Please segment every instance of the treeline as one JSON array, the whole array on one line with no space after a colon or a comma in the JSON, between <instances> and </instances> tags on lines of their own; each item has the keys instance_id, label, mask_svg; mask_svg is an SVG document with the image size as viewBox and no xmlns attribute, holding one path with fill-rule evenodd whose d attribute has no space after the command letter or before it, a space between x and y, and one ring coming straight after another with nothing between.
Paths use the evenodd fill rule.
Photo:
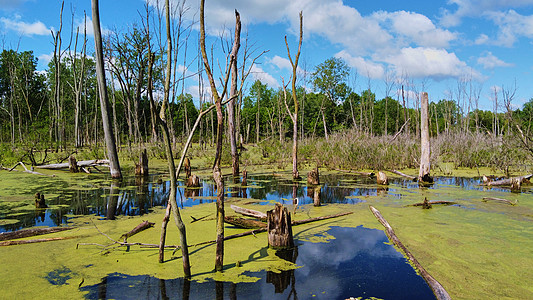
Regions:
<instances>
[{"instance_id":1,"label":"treeline","mask_svg":"<svg viewBox=\"0 0 533 300\"><path fill-rule=\"evenodd\" d=\"M61 75L57 77L56 66L52 60L47 71L41 72L36 71L37 60L31 51L19 52L4 49L0 57L0 142L5 143L65 148L71 146L78 147L97 144L102 141L102 133L94 61L91 57L65 56L59 65ZM396 99L389 97L377 100L372 90L365 90L359 94L353 91L341 80L331 83L336 85L334 97L329 96L325 88L323 93L316 82L326 71L322 68L333 61L343 64L337 59L331 59L316 67L311 83L318 92L308 92L302 87L296 89L300 102L299 133L301 137L321 137L348 129L357 129L372 135L391 135L402 129L417 135L419 121L418 98L408 99L399 95ZM139 68L143 63L137 64L134 58L128 57L114 62L110 71L109 93L112 101L112 114L118 140L122 144L159 141L153 117L158 108L151 107L146 94L147 83L145 78L147 71ZM237 129L242 143L257 143L265 139L275 138L281 141L290 138L292 134L292 125L287 108L292 110L293 102L286 98L287 91L255 81L250 87L246 96L237 99ZM467 112L454 100L442 100L430 103L430 126L432 137L451 130L474 131L500 135L511 129L513 121L519 123L525 135L530 135L533 112L533 98L520 109L503 112L476 110ZM198 100L187 94L176 92L170 107L171 117L170 128L174 137L181 139L188 134L199 113ZM195 137L196 141L214 142L214 112L202 121ZM203 101L202 106L207 107L211 103ZM161 76L155 75L155 80L161 80ZM56 82L59 77L59 90ZM124 52L125 46L119 47Z\"/></svg>"}]
</instances>

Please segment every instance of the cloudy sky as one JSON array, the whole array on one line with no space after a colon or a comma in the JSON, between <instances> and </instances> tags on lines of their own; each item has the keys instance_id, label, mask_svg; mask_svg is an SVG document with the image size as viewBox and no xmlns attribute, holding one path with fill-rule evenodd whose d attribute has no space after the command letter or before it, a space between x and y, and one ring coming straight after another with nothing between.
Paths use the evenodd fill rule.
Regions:
<instances>
[{"instance_id":1,"label":"cloudy sky","mask_svg":"<svg viewBox=\"0 0 533 300\"><path fill-rule=\"evenodd\" d=\"M533 97L533 0L490 0L402 1L383 0L369 1L345 0L245 0L206 0L206 20L210 35L215 37L234 26L234 9L239 10L243 23L243 38L248 35L248 42L257 53L268 50L258 61L251 75L274 87L280 87L283 77L287 82L289 65L284 40L286 34L294 54L297 46L298 14L302 10L304 17L304 38L300 68L310 73L316 65L331 57L339 57L345 60L357 75L351 77L348 83L358 92L370 87L381 99L387 91L386 83L401 79L412 92L429 91L431 101L455 98L461 86L469 93L478 91L480 108L492 110L494 92L501 89L516 90L514 105L519 106ZM59 28L60 0L0 0L0 43L4 49L32 50L39 59L39 69L46 69L53 50L51 31ZM101 23L106 31L125 32L134 23L141 23L145 0L100 0ZM69 44L71 24L82 26L86 10L90 22L90 0L66 0L63 15L63 45ZM188 9L185 17L186 21L197 21L199 0L188 0L185 5ZM194 94L198 84L192 79L185 88ZM395 98L397 87L393 87L388 93ZM220 51L223 47L213 41L214 49ZM188 65L192 74L197 62ZM196 37L198 32L193 29L191 36ZM153 7L157 6L156 0L150 0ZM188 53L192 60L195 55Z\"/></svg>"}]
</instances>

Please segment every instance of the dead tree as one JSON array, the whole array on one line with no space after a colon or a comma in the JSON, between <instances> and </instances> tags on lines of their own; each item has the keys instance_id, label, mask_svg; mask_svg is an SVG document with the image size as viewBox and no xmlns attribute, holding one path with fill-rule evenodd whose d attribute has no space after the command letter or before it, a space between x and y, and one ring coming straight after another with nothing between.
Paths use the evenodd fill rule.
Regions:
<instances>
[{"instance_id":1,"label":"dead tree","mask_svg":"<svg viewBox=\"0 0 533 300\"><path fill-rule=\"evenodd\" d=\"M135 167L135 175L146 176L148 176L149 172L148 165L148 158L146 149L144 149L141 153L139 158L139 162Z\"/></svg>"},{"instance_id":2,"label":"dead tree","mask_svg":"<svg viewBox=\"0 0 533 300\"><path fill-rule=\"evenodd\" d=\"M239 153L237 147L237 141L235 123L235 104L238 93L237 79L238 75L237 66L237 56L240 46L240 40L241 26L239 13L235 11L236 18L237 20L235 30L235 37L233 47L230 55L234 59L234 63L231 66L231 83L230 96L232 99L228 104L228 121L229 131L230 145L232 160L232 172L233 176L238 176L239 172Z\"/></svg>"},{"instance_id":3,"label":"dead tree","mask_svg":"<svg viewBox=\"0 0 533 300\"><path fill-rule=\"evenodd\" d=\"M217 225L215 271L222 271L223 267L224 245L224 185L220 168L223 137L223 122L222 99L225 97L230 71L226 70L225 78L223 82L223 91L220 95L217 89L217 84L212 73L206 50L205 41L205 35L204 12L205 0L201 0L200 7L200 48L204 65L204 68L209 80L212 95L216 107L217 121L217 131L215 160L213 167L213 175L217 188L217 205L216 223ZM236 28L240 28L240 15L236 11ZM230 54L229 61L229 69L236 62L234 57Z\"/></svg>"},{"instance_id":4,"label":"dead tree","mask_svg":"<svg viewBox=\"0 0 533 300\"><path fill-rule=\"evenodd\" d=\"M428 112L428 95L426 92L422 92L421 103L421 156L419 174L418 178L419 184L427 183L431 183L434 181L430 176L430 144Z\"/></svg>"},{"instance_id":5,"label":"dead tree","mask_svg":"<svg viewBox=\"0 0 533 300\"><path fill-rule=\"evenodd\" d=\"M296 84L297 70L299 58L301 52L301 48L303 36L303 14L301 11L299 15L300 23L300 27L299 44L297 53L293 62L290 52L289 46L287 40L287 36L285 36L285 42L287 50L289 60L291 64L292 68L292 97L294 104L294 113L291 112L287 104L285 95L285 104L288 112L291 118L293 125L293 140L292 157L293 167L292 171L293 179L296 180L300 179L297 163L298 163L298 124L299 106L299 102L296 93ZM284 93L286 96L285 90L284 86Z\"/></svg>"},{"instance_id":6,"label":"dead tree","mask_svg":"<svg viewBox=\"0 0 533 300\"><path fill-rule=\"evenodd\" d=\"M96 71L97 75L100 99L102 119L107 150L108 157L110 162L110 170L112 178L118 179L122 178L122 175L116 148L115 138L108 113L109 109L104 66L103 51L99 15L99 5L98 0L92 0L92 10L94 33L96 64Z\"/></svg>"}]
</instances>

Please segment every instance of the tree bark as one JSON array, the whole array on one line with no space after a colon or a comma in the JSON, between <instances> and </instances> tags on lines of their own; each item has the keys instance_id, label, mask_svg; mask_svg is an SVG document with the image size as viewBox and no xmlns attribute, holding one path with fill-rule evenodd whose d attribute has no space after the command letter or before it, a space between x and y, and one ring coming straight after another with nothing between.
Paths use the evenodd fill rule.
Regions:
<instances>
[{"instance_id":1,"label":"tree bark","mask_svg":"<svg viewBox=\"0 0 533 300\"><path fill-rule=\"evenodd\" d=\"M92 0L92 12L94 32L96 63L96 70L98 82L102 119L106 143L108 157L110 161L110 170L112 178L118 179L122 178L122 175L116 148L115 138L108 113L109 109L104 66L102 43L99 15L99 5L98 0Z\"/></svg>"},{"instance_id":2,"label":"tree bark","mask_svg":"<svg viewBox=\"0 0 533 300\"><path fill-rule=\"evenodd\" d=\"M233 176L239 176L239 153L237 147L235 121L235 104L238 92L237 79L238 75L237 66L237 57L240 46L240 39L241 25L239 12L235 11L236 20L235 37L233 47L231 52L231 56L234 60L231 66L231 82L230 97L235 98L228 103L228 120L229 132L230 144L232 160L232 172Z\"/></svg>"},{"instance_id":3,"label":"tree bark","mask_svg":"<svg viewBox=\"0 0 533 300\"><path fill-rule=\"evenodd\" d=\"M289 214L287 209L277 202L274 209L267 212L267 219L268 241L269 247L278 248L289 248L294 247L294 243L292 231L292 226L290 214Z\"/></svg>"},{"instance_id":4,"label":"tree bark","mask_svg":"<svg viewBox=\"0 0 533 300\"><path fill-rule=\"evenodd\" d=\"M421 154L419 174L418 179L420 184L424 182L431 183L434 182L430 176L430 139L429 132L428 109L428 95L426 92L422 92L421 103Z\"/></svg>"}]
</instances>

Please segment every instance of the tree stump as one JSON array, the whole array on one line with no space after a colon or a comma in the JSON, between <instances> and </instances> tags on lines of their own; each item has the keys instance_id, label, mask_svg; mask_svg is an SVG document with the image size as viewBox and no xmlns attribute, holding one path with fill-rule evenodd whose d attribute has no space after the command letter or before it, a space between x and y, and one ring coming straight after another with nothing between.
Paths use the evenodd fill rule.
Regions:
<instances>
[{"instance_id":1,"label":"tree stump","mask_svg":"<svg viewBox=\"0 0 533 300\"><path fill-rule=\"evenodd\" d=\"M513 177L512 179L511 177L511 192L518 193L522 192L521 191L521 179L517 177Z\"/></svg>"},{"instance_id":2,"label":"tree stump","mask_svg":"<svg viewBox=\"0 0 533 300\"><path fill-rule=\"evenodd\" d=\"M382 185L387 185L389 184L387 176L384 172L380 171L377 174L376 181L377 179L377 184Z\"/></svg>"},{"instance_id":3,"label":"tree stump","mask_svg":"<svg viewBox=\"0 0 533 300\"><path fill-rule=\"evenodd\" d=\"M139 159L139 164L136 164L135 171L135 175L146 176L148 176L149 173L148 168L148 161L147 152L145 148L144 151L140 154Z\"/></svg>"},{"instance_id":4,"label":"tree stump","mask_svg":"<svg viewBox=\"0 0 533 300\"><path fill-rule=\"evenodd\" d=\"M313 194L313 202L315 207L321 205L320 200L321 202L321 188L320 186L316 186L314 189Z\"/></svg>"},{"instance_id":5,"label":"tree stump","mask_svg":"<svg viewBox=\"0 0 533 300\"><path fill-rule=\"evenodd\" d=\"M276 202L275 209L267 211L267 220L268 242L269 246L276 249L289 248L294 247L294 244L292 232L292 227L290 214L289 214L287 209L280 204Z\"/></svg>"},{"instance_id":6,"label":"tree stump","mask_svg":"<svg viewBox=\"0 0 533 300\"><path fill-rule=\"evenodd\" d=\"M307 184L310 185L318 185L320 184L319 179L319 171L317 166L315 169L313 169L308 173L307 178Z\"/></svg>"},{"instance_id":7,"label":"tree stump","mask_svg":"<svg viewBox=\"0 0 533 300\"><path fill-rule=\"evenodd\" d=\"M428 95L425 91L421 95L421 134L421 153L420 166L418 180L420 185L424 185L424 183L433 183L433 180L430 176L430 139L429 130Z\"/></svg>"},{"instance_id":8,"label":"tree stump","mask_svg":"<svg viewBox=\"0 0 533 300\"><path fill-rule=\"evenodd\" d=\"M245 168L242 172L242 181L241 185L244 186L248 185L247 184L247 171Z\"/></svg>"},{"instance_id":9,"label":"tree stump","mask_svg":"<svg viewBox=\"0 0 533 300\"><path fill-rule=\"evenodd\" d=\"M191 176L187 178L186 182L186 186L189 187L200 187L200 180L198 176L196 175L189 175Z\"/></svg>"},{"instance_id":10,"label":"tree stump","mask_svg":"<svg viewBox=\"0 0 533 300\"><path fill-rule=\"evenodd\" d=\"M183 167L184 167L186 178L187 180L191 175L191 165L190 160L187 156L184 161Z\"/></svg>"},{"instance_id":11,"label":"tree stump","mask_svg":"<svg viewBox=\"0 0 533 300\"><path fill-rule=\"evenodd\" d=\"M79 171L76 159L75 158L73 155L70 155L68 160L69 162L69 171L73 173L78 173Z\"/></svg>"},{"instance_id":12,"label":"tree stump","mask_svg":"<svg viewBox=\"0 0 533 300\"><path fill-rule=\"evenodd\" d=\"M46 208L49 206L47 206L44 198L44 194L36 193L35 196L35 204L36 208Z\"/></svg>"}]
</instances>

